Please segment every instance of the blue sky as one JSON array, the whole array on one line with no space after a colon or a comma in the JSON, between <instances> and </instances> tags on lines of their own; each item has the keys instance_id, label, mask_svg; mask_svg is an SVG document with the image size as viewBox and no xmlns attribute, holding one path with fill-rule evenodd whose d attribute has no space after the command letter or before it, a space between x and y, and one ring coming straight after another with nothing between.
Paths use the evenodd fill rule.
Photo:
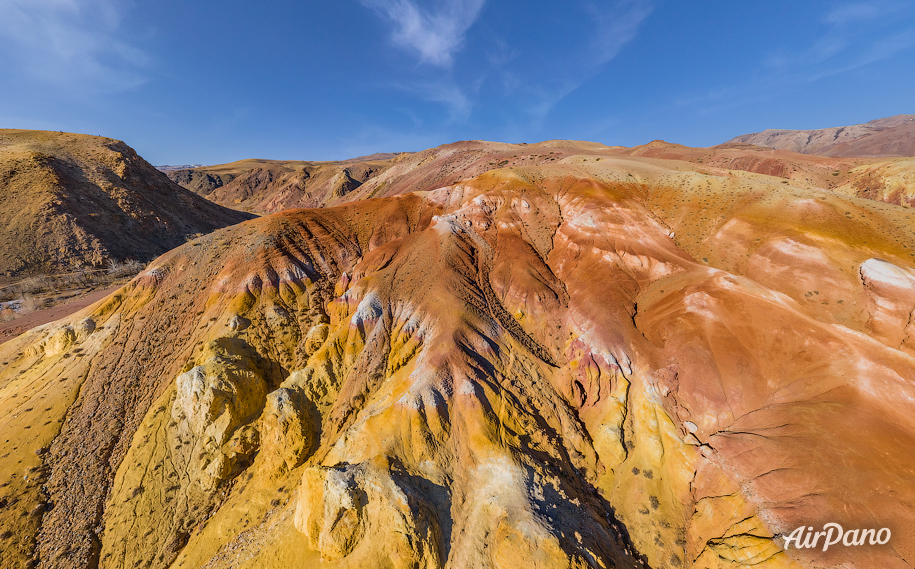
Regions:
<instances>
[{"instance_id":1,"label":"blue sky","mask_svg":"<svg viewBox=\"0 0 915 569\"><path fill-rule=\"evenodd\" d=\"M573 138L630 146L660 139L696 146L712 145L744 133L770 128L817 128L853 124L915 110L915 0L833 2L772 0L765 2L630 0L503 1L489 0L247 0L0 0L0 127L74 131L123 139L154 164L219 163L245 158L338 159L382 151L418 150L466 138L528 143L553 138Z\"/></svg>"}]
</instances>

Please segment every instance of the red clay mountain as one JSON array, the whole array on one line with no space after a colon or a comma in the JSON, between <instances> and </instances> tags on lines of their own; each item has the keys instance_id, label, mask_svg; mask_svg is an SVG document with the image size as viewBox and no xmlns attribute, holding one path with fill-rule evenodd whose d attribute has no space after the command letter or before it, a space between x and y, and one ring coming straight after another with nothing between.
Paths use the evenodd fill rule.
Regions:
<instances>
[{"instance_id":1,"label":"red clay mountain","mask_svg":"<svg viewBox=\"0 0 915 569\"><path fill-rule=\"evenodd\" d=\"M812 130L794 130L770 129L757 133L742 135L731 139L728 143L745 143L809 154L836 157L908 157L915 156L915 115L899 115L881 119L858 125Z\"/></svg>"}]
</instances>

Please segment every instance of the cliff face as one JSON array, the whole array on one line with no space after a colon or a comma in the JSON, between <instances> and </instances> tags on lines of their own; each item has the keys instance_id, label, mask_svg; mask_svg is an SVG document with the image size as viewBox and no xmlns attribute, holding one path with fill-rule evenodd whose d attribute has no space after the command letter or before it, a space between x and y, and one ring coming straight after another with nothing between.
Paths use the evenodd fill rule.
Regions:
<instances>
[{"instance_id":1,"label":"cliff face","mask_svg":"<svg viewBox=\"0 0 915 569\"><path fill-rule=\"evenodd\" d=\"M183 243L192 236L249 219L251 215L227 209L207 201L171 182L122 142L101 137L64 133L2 129L0 133L0 276L21 276L40 272L55 273L86 267L106 267L113 262L123 262L129 259L145 262Z\"/></svg>"},{"instance_id":2,"label":"cliff face","mask_svg":"<svg viewBox=\"0 0 915 569\"><path fill-rule=\"evenodd\" d=\"M569 150L548 165L516 165L427 192L406 193L318 210L292 210L217 231L162 256L125 288L83 312L0 345L0 514L2 566L26 567L33 552L41 567L703 567L908 567L915 556L915 515L910 480L915 440L915 343L910 322L915 303L913 213L897 206L815 190L758 174L714 176L651 159L594 157ZM889 545L784 550L783 537L802 524L819 528L828 521L850 528L892 528ZM433 158L431 170L414 174L431 180L443 174Z\"/></svg>"}]
</instances>

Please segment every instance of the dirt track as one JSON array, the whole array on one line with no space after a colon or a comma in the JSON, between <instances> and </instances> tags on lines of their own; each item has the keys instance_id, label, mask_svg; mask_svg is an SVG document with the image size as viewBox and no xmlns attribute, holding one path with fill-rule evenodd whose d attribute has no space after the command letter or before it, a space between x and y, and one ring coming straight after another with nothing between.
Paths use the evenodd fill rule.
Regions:
<instances>
[{"instance_id":1,"label":"dirt track","mask_svg":"<svg viewBox=\"0 0 915 569\"><path fill-rule=\"evenodd\" d=\"M121 285L111 287L94 291L66 303L49 308L33 312L9 322L0 324L0 343L5 342L37 326L63 318L80 310L92 304L118 289Z\"/></svg>"}]
</instances>

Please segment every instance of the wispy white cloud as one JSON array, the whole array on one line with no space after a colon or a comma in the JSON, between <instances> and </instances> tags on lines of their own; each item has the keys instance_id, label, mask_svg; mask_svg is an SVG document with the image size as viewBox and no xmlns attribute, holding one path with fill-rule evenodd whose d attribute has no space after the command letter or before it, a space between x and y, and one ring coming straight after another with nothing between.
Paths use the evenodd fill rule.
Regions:
<instances>
[{"instance_id":1,"label":"wispy white cloud","mask_svg":"<svg viewBox=\"0 0 915 569\"><path fill-rule=\"evenodd\" d=\"M897 2L877 1L846 3L835 6L826 13L823 19L825 23L835 26L843 26L881 17L896 11L900 7Z\"/></svg>"},{"instance_id":2,"label":"wispy white cloud","mask_svg":"<svg viewBox=\"0 0 915 569\"><path fill-rule=\"evenodd\" d=\"M577 0L536 10L537 18L517 25L512 21L498 23L505 35L489 33L482 40L486 44L466 57L482 58L475 62L459 58L468 31L481 16L485 0L359 0L391 24L391 36L396 46L413 54L423 63L410 72L411 78L386 83L385 87L404 91L421 100L441 104L446 112L444 126L465 125L470 121L474 111L485 106L485 96L495 96L511 100L510 110L500 113L500 119L533 131L539 130L556 105L594 77L634 39L653 9L655 0ZM555 30L552 17L576 22L583 32L564 39L557 45L553 36L537 42L538 34L550 34Z\"/></svg>"},{"instance_id":3,"label":"wispy white cloud","mask_svg":"<svg viewBox=\"0 0 915 569\"><path fill-rule=\"evenodd\" d=\"M580 87L585 78L579 77L573 77L563 82L558 82L547 87L535 85L529 85L525 87L525 97L526 103L522 107L532 120L537 130L541 127L544 120L558 103Z\"/></svg>"},{"instance_id":4,"label":"wispy white cloud","mask_svg":"<svg viewBox=\"0 0 915 569\"><path fill-rule=\"evenodd\" d=\"M466 122L469 118L473 107L473 103L463 89L452 82L448 81L422 85L417 89L424 99L445 105L449 112L449 122L458 124Z\"/></svg>"},{"instance_id":5,"label":"wispy white cloud","mask_svg":"<svg viewBox=\"0 0 915 569\"><path fill-rule=\"evenodd\" d=\"M463 47L465 33L477 19L486 0L439 0L431 10L422 7L412 0L362 0L363 5L370 8L393 24L392 38L396 45L408 51L415 52L419 57L420 62L442 67L450 67L453 63L455 54Z\"/></svg>"},{"instance_id":6,"label":"wispy white cloud","mask_svg":"<svg viewBox=\"0 0 915 569\"><path fill-rule=\"evenodd\" d=\"M129 89L144 82L143 69L150 59L146 53L121 36L120 29L124 14L130 7L130 0L0 0L0 68L5 75L23 77L76 90L91 92L109 92Z\"/></svg>"},{"instance_id":7,"label":"wispy white cloud","mask_svg":"<svg viewBox=\"0 0 915 569\"><path fill-rule=\"evenodd\" d=\"M806 49L795 49L775 55L764 60L766 66L797 81L811 81L848 72L890 57L903 50L915 45L915 37L910 29L901 34L888 35L877 31L893 23L894 14L902 7L898 2L877 1L846 4L837 6L826 12L823 21L827 26L826 30L812 41Z\"/></svg>"},{"instance_id":8,"label":"wispy white cloud","mask_svg":"<svg viewBox=\"0 0 915 569\"><path fill-rule=\"evenodd\" d=\"M493 44L487 54L487 61L491 68L503 68L522 55L522 51L515 47L511 47L505 39L500 37L490 38Z\"/></svg>"},{"instance_id":9,"label":"wispy white cloud","mask_svg":"<svg viewBox=\"0 0 915 569\"><path fill-rule=\"evenodd\" d=\"M597 29L593 42L593 51L599 64L603 64L615 58L623 47L635 38L642 23L649 16L653 9L653 3L647 0L617 0L608 6L591 4L588 7L593 19L597 25Z\"/></svg>"},{"instance_id":10,"label":"wispy white cloud","mask_svg":"<svg viewBox=\"0 0 915 569\"><path fill-rule=\"evenodd\" d=\"M378 86L384 88L407 93L421 100L442 105L447 114L440 123L444 126L451 126L465 123L470 117L474 106L472 98L476 86L472 85L463 87L449 78L442 79L383 83Z\"/></svg>"},{"instance_id":11,"label":"wispy white cloud","mask_svg":"<svg viewBox=\"0 0 915 569\"><path fill-rule=\"evenodd\" d=\"M767 100L778 93L793 87L848 73L893 57L901 52L915 48L915 27L887 34L895 24L899 11L906 7L904 3L885 1L848 3L835 6L825 12L819 20L824 24L819 35L811 37L806 47L784 49L763 57L759 68L753 69L753 77L730 85L721 86L696 96L681 96L674 104L679 107L698 106L700 113L709 114Z\"/></svg>"},{"instance_id":12,"label":"wispy white cloud","mask_svg":"<svg viewBox=\"0 0 915 569\"><path fill-rule=\"evenodd\" d=\"M643 23L652 12L654 6L652 0L617 0L600 4L586 3L585 7L595 27L589 34L590 41L583 54L574 56L571 60L579 63L562 62L564 69L551 70L551 74L560 77L560 80L542 85L530 85L527 90L532 94L531 103L526 108L536 124L540 124L557 104L602 70L603 66L618 56L623 47L635 39Z\"/></svg>"}]
</instances>

